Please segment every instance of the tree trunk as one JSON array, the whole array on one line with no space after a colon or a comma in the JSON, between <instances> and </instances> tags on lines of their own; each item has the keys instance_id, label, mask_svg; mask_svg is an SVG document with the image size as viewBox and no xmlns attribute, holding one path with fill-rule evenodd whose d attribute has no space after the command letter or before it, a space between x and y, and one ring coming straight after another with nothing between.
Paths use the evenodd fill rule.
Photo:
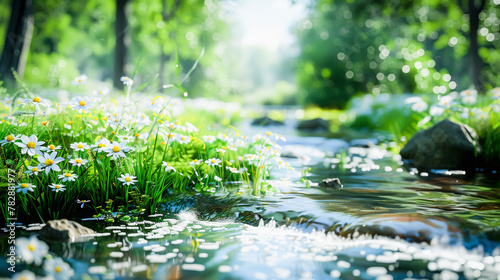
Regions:
<instances>
[{"instance_id":1,"label":"tree trunk","mask_svg":"<svg viewBox=\"0 0 500 280\"><path fill-rule=\"evenodd\" d=\"M123 82L119 79L125 75L126 58L127 54L127 48L125 40L126 38L126 32L128 25L126 14L126 7L128 0L116 0L116 4L115 35L115 42L114 63L113 84L115 88L120 89L124 88Z\"/></svg>"},{"instance_id":2,"label":"tree trunk","mask_svg":"<svg viewBox=\"0 0 500 280\"><path fill-rule=\"evenodd\" d=\"M479 24L479 15L484 8L485 0L480 0L481 3L479 7L477 7L474 0L469 0L468 7L469 11L470 27L469 35L470 45L469 53L470 61L470 70L471 80L480 94L481 93L484 93L484 87L482 82L481 73L483 62L479 54L478 34Z\"/></svg>"},{"instance_id":3,"label":"tree trunk","mask_svg":"<svg viewBox=\"0 0 500 280\"><path fill-rule=\"evenodd\" d=\"M16 71L20 77L23 77L30 45L32 37L34 20L33 13L33 0L12 0L11 16L8 25L2 53L0 59L0 79L4 81L7 86L13 86L15 81L12 70Z\"/></svg>"}]
</instances>

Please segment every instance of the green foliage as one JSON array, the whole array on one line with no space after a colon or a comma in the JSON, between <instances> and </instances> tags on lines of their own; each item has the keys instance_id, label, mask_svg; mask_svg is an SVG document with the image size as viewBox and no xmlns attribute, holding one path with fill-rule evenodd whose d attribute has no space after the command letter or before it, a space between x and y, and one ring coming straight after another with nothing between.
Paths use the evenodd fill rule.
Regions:
<instances>
[{"instance_id":1,"label":"green foliage","mask_svg":"<svg viewBox=\"0 0 500 280\"><path fill-rule=\"evenodd\" d=\"M350 98L358 94L369 92L376 95L384 92L395 93L446 93L455 89L469 88L472 82L470 78L471 64L469 60L470 42L468 13L454 1L358 1L338 2L323 0L314 1L314 8L312 14L300 23L297 32L302 51L298 61L297 79L300 90L300 99L303 104L315 104L323 107L344 108ZM500 29L499 7L491 1L487 1L485 8L479 16L480 21L479 32L480 55L485 63L482 73L483 80L494 86L498 85L499 46L500 38L494 35Z\"/></svg>"}]
</instances>

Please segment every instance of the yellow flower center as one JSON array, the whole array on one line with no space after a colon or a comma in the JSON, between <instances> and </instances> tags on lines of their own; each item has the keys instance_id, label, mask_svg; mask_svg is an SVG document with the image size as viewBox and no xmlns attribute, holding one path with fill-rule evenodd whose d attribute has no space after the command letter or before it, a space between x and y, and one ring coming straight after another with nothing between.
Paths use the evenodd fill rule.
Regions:
<instances>
[{"instance_id":1,"label":"yellow flower center","mask_svg":"<svg viewBox=\"0 0 500 280\"><path fill-rule=\"evenodd\" d=\"M112 151L116 153L120 151L120 147L118 146L114 146L112 150L114 150Z\"/></svg>"},{"instance_id":2,"label":"yellow flower center","mask_svg":"<svg viewBox=\"0 0 500 280\"><path fill-rule=\"evenodd\" d=\"M70 173L65 173L64 176L66 177L70 177L73 175Z\"/></svg>"},{"instance_id":3,"label":"yellow flower center","mask_svg":"<svg viewBox=\"0 0 500 280\"><path fill-rule=\"evenodd\" d=\"M212 159L211 162L212 163L216 163L216 160Z\"/></svg>"},{"instance_id":4,"label":"yellow flower center","mask_svg":"<svg viewBox=\"0 0 500 280\"><path fill-rule=\"evenodd\" d=\"M52 143L49 147L50 150L55 150L56 148Z\"/></svg>"},{"instance_id":5,"label":"yellow flower center","mask_svg":"<svg viewBox=\"0 0 500 280\"><path fill-rule=\"evenodd\" d=\"M272 132L265 132L267 136L273 135L272 134Z\"/></svg>"},{"instance_id":6,"label":"yellow flower center","mask_svg":"<svg viewBox=\"0 0 500 280\"><path fill-rule=\"evenodd\" d=\"M29 143L28 141L27 147L33 149L37 146L36 145L35 143L30 141Z\"/></svg>"},{"instance_id":7,"label":"yellow flower center","mask_svg":"<svg viewBox=\"0 0 500 280\"><path fill-rule=\"evenodd\" d=\"M35 245L34 247L31 243L29 246L28 244L28 248L32 253L35 249Z\"/></svg>"},{"instance_id":8,"label":"yellow flower center","mask_svg":"<svg viewBox=\"0 0 500 280\"><path fill-rule=\"evenodd\" d=\"M41 122L42 125L46 125L47 123L47 121L45 121Z\"/></svg>"},{"instance_id":9,"label":"yellow flower center","mask_svg":"<svg viewBox=\"0 0 500 280\"><path fill-rule=\"evenodd\" d=\"M60 185L56 185L55 187L56 189L60 189L62 187Z\"/></svg>"},{"instance_id":10,"label":"yellow flower center","mask_svg":"<svg viewBox=\"0 0 500 280\"><path fill-rule=\"evenodd\" d=\"M30 186L28 184L24 183L23 182L20 186L22 187L20 188L27 188Z\"/></svg>"},{"instance_id":11,"label":"yellow flower center","mask_svg":"<svg viewBox=\"0 0 500 280\"><path fill-rule=\"evenodd\" d=\"M49 159L48 159L43 163L47 166L49 166L53 164L53 160Z\"/></svg>"},{"instance_id":12,"label":"yellow flower center","mask_svg":"<svg viewBox=\"0 0 500 280\"><path fill-rule=\"evenodd\" d=\"M126 177L125 180L126 182L130 182L131 180L131 178L130 177Z\"/></svg>"},{"instance_id":13,"label":"yellow flower center","mask_svg":"<svg viewBox=\"0 0 500 280\"><path fill-rule=\"evenodd\" d=\"M14 137L12 135L8 135L6 138L6 140L10 142L14 140Z\"/></svg>"},{"instance_id":14,"label":"yellow flower center","mask_svg":"<svg viewBox=\"0 0 500 280\"><path fill-rule=\"evenodd\" d=\"M194 163L198 162L198 159L194 159L193 162L196 162Z\"/></svg>"},{"instance_id":15,"label":"yellow flower center","mask_svg":"<svg viewBox=\"0 0 500 280\"><path fill-rule=\"evenodd\" d=\"M140 134L136 133L135 135L136 137L140 137Z\"/></svg>"},{"instance_id":16,"label":"yellow flower center","mask_svg":"<svg viewBox=\"0 0 500 280\"><path fill-rule=\"evenodd\" d=\"M82 164L82 160L80 159L76 159L75 162L80 164L81 162Z\"/></svg>"},{"instance_id":17,"label":"yellow flower center","mask_svg":"<svg viewBox=\"0 0 500 280\"><path fill-rule=\"evenodd\" d=\"M80 106L85 106L86 104L86 102L82 100L82 101L79 102Z\"/></svg>"},{"instance_id":18,"label":"yellow flower center","mask_svg":"<svg viewBox=\"0 0 500 280\"><path fill-rule=\"evenodd\" d=\"M56 266L55 269L56 272L59 273L62 271L60 267L58 266Z\"/></svg>"},{"instance_id":19,"label":"yellow flower center","mask_svg":"<svg viewBox=\"0 0 500 280\"><path fill-rule=\"evenodd\" d=\"M99 149L100 148L105 147L105 144L99 143L101 144L98 144Z\"/></svg>"},{"instance_id":20,"label":"yellow flower center","mask_svg":"<svg viewBox=\"0 0 500 280\"><path fill-rule=\"evenodd\" d=\"M77 79L78 84L79 83L82 82L82 79Z\"/></svg>"},{"instance_id":21,"label":"yellow flower center","mask_svg":"<svg viewBox=\"0 0 500 280\"><path fill-rule=\"evenodd\" d=\"M38 103L42 102L41 101L39 97L35 97L32 101Z\"/></svg>"},{"instance_id":22,"label":"yellow flower center","mask_svg":"<svg viewBox=\"0 0 500 280\"><path fill-rule=\"evenodd\" d=\"M32 172L37 172L38 171L37 167L33 167L32 170Z\"/></svg>"},{"instance_id":23,"label":"yellow flower center","mask_svg":"<svg viewBox=\"0 0 500 280\"><path fill-rule=\"evenodd\" d=\"M176 126L174 124L170 124L170 128L172 129Z\"/></svg>"},{"instance_id":24,"label":"yellow flower center","mask_svg":"<svg viewBox=\"0 0 500 280\"><path fill-rule=\"evenodd\" d=\"M103 95L103 92L101 91L98 92L100 93L98 94Z\"/></svg>"},{"instance_id":25,"label":"yellow flower center","mask_svg":"<svg viewBox=\"0 0 500 280\"><path fill-rule=\"evenodd\" d=\"M83 148L83 145L82 144L78 144L77 146L79 149Z\"/></svg>"}]
</instances>

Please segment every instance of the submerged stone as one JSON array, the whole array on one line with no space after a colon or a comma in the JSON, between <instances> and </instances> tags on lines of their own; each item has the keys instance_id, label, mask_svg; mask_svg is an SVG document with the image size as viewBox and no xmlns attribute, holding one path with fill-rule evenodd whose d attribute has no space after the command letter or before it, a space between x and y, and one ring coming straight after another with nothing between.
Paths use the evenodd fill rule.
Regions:
<instances>
[{"instance_id":1,"label":"submerged stone","mask_svg":"<svg viewBox=\"0 0 500 280\"><path fill-rule=\"evenodd\" d=\"M477 133L467 125L458 123L446 119L426 130L420 131L414 135L400 152L402 158L412 166L420 170L441 169L474 171L476 164L476 155L481 152L481 148L478 139Z\"/></svg>"},{"instance_id":2,"label":"submerged stone","mask_svg":"<svg viewBox=\"0 0 500 280\"><path fill-rule=\"evenodd\" d=\"M281 126L285 124L281 121L276 120L272 119L267 116L263 116L265 117L258 118L254 120L253 119L252 125L255 126L269 126L274 125Z\"/></svg>"},{"instance_id":3,"label":"submerged stone","mask_svg":"<svg viewBox=\"0 0 500 280\"><path fill-rule=\"evenodd\" d=\"M340 181L339 178L328 178L323 180L318 184L320 187L338 189L342 189L343 187L343 186Z\"/></svg>"},{"instance_id":4,"label":"submerged stone","mask_svg":"<svg viewBox=\"0 0 500 280\"><path fill-rule=\"evenodd\" d=\"M47 239L58 240L66 240L70 239L73 240L80 237L94 234L95 232L91 229L84 226L76 222L65 219L55 220L48 221L46 226L40 231L40 236Z\"/></svg>"},{"instance_id":5,"label":"submerged stone","mask_svg":"<svg viewBox=\"0 0 500 280\"><path fill-rule=\"evenodd\" d=\"M330 127L330 125L328 121L324 119L320 118L316 118L316 119L307 120L303 120L298 123L297 129L302 130L324 130L328 131Z\"/></svg>"}]
</instances>

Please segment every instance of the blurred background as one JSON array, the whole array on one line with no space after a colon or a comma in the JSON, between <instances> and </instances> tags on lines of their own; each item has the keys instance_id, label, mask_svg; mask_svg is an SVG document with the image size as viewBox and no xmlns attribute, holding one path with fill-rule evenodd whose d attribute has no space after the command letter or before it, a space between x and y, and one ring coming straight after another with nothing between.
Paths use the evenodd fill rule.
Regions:
<instances>
[{"instance_id":1,"label":"blurred background","mask_svg":"<svg viewBox=\"0 0 500 280\"><path fill-rule=\"evenodd\" d=\"M14 87L15 74L34 89L70 88L72 79L82 74L89 76L89 83L107 83L121 90L120 76L132 76L136 85L150 82L142 91L155 90L166 84L175 84L177 71L185 76L200 57L199 63L183 86L191 97L213 97L221 100L260 104L314 106L343 109L352 97L365 94L402 93L446 94L452 91L474 88L483 93L500 84L500 0L378 0L374 1L288 0L95 0L80 1L60 0L1 0L0 5L0 78L7 88Z\"/></svg>"}]
</instances>

